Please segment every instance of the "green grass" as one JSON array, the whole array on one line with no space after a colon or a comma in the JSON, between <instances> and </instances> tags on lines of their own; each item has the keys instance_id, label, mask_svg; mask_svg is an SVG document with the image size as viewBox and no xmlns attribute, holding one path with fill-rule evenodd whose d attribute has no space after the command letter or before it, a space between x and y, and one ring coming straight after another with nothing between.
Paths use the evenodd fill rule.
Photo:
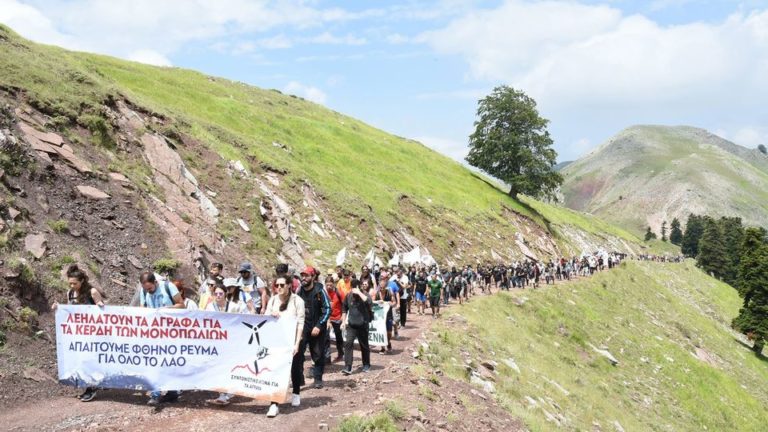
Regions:
<instances>
[{"instance_id":1,"label":"green grass","mask_svg":"<svg viewBox=\"0 0 768 432\"><path fill-rule=\"evenodd\" d=\"M430 345L432 362L454 378L467 379L460 351L470 351L477 360L492 359L500 363L496 388L498 401L533 430L544 431L556 428L546 417L543 411L564 416L563 430L592 430L596 422L604 430L612 430L615 420L626 430L690 431L711 430L763 430L768 418L768 362L753 355L748 347L741 344L729 329L730 320L738 311L740 300L733 288L706 276L691 261L681 264L668 264L629 262L618 269L565 285L513 294L529 298L522 306L517 306L510 294L479 298L464 306L453 307L446 315L461 314L467 321L466 330L440 324L435 327L438 336ZM614 367L589 345L604 346L620 361ZM697 346L714 357L715 367L694 357ZM503 363L512 357L521 370L520 375ZM525 397L537 400L533 408Z\"/></svg>"},{"instance_id":2,"label":"green grass","mask_svg":"<svg viewBox=\"0 0 768 432\"><path fill-rule=\"evenodd\" d=\"M286 171L277 192L307 219L313 209L304 210L302 184L307 180L319 195L331 221L352 221L345 229L351 236L361 239L360 250L373 246L375 226L395 230L406 225L417 238L434 238L433 253L453 254L455 250L442 233L467 234L489 229L511 240L517 228L503 213L509 209L540 223L543 219L528 207L509 197L460 164L414 141L391 135L352 118L305 100L188 70L173 68L160 68L98 55L72 52L23 40L6 27L0 26L0 87L22 89L29 103L53 117L52 127L65 128L78 124L91 132L94 148L113 159L111 168L124 173L145 192L156 193L145 172L125 155L114 158L110 126L99 117L103 106L123 97L144 110L171 120L171 128L195 138L225 159L242 161L250 172L260 176L269 168ZM338 248L349 245L342 239L326 240L305 234L304 239L313 248ZM288 151L273 145L274 141L287 146ZM481 252L488 245L477 245L474 252ZM358 228L358 219L367 221L364 228ZM166 126L149 125L160 130Z\"/></svg>"},{"instance_id":3,"label":"green grass","mask_svg":"<svg viewBox=\"0 0 768 432\"><path fill-rule=\"evenodd\" d=\"M397 426L392 417L385 412L373 416L365 417L354 415L346 418L341 421L334 430L336 432L397 432L400 430Z\"/></svg>"}]
</instances>

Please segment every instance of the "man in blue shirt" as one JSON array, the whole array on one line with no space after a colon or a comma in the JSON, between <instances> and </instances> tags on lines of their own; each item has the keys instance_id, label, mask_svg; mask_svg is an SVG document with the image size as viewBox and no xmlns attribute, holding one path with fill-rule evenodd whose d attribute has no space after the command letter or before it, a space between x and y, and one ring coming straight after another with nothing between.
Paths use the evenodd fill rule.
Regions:
<instances>
[{"instance_id":1,"label":"man in blue shirt","mask_svg":"<svg viewBox=\"0 0 768 432\"><path fill-rule=\"evenodd\" d=\"M159 281L153 272L145 272L140 275L140 282L142 287L141 306L144 307L157 309L162 308L171 308L184 309L184 302L178 290L174 284L166 280ZM171 402L177 400L179 393L176 391L167 391L165 395L161 398L161 391L152 391L148 405L157 405L162 402Z\"/></svg>"}]
</instances>

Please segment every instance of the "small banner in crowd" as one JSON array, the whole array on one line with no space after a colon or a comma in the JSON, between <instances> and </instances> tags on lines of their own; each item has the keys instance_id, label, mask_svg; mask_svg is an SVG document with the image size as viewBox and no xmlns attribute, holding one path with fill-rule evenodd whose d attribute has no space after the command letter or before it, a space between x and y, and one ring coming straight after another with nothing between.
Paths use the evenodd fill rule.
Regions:
<instances>
[{"instance_id":1,"label":"small banner in crowd","mask_svg":"<svg viewBox=\"0 0 768 432\"><path fill-rule=\"evenodd\" d=\"M155 309L109 306L104 307L59 305L56 312L56 334L59 379L61 383L81 387L88 386L145 390L207 390L230 393L267 401L284 402L287 394L297 322L294 318L276 318L260 315L236 314L178 309Z\"/></svg>"},{"instance_id":2,"label":"small banner in crowd","mask_svg":"<svg viewBox=\"0 0 768 432\"><path fill-rule=\"evenodd\" d=\"M386 327L386 317L391 305L387 303L381 304L377 303L373 303L373 311L374 319L369 325L369 346L374 347L383 347L387 346L388 342ZM335 336L334 332L329 332L330 338L335 341ZM343 332L343 335L346 339L346 332Z\"/></svg>"}]
</instances>

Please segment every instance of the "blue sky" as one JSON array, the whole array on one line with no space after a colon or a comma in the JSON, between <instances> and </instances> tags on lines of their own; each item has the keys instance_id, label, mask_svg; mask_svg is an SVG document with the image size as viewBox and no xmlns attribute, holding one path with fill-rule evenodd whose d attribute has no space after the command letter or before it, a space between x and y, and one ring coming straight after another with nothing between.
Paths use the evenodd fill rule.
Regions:
<instances>
[{"instance_id":1,"label":"blue sky","mask_svg":"<svg viewBox=\"0 0 768 432\"><path fill-rule=\"evenodd\" d=\"M768 1L665 0L551 1L330 1L164 0L120 2L95 0L0 0L0 20L30 39L74 49L97 52L148 63L196 69L211 74L300 95L395 134L418 140L460 161L466 153L467 137L472 131L477 101L496 85L507 84L522 90L538 101L541 114L551 120L550 129L561 161L577 158L632 124L683 124L702 127L750 148L768 141L768 31Z\"/></svg>"}]
</instances>

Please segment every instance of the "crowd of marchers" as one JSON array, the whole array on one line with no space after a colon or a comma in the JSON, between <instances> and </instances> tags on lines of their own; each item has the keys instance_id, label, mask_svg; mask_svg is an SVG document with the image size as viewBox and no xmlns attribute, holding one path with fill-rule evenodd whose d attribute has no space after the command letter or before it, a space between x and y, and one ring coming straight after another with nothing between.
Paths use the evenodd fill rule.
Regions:
<instances>
[{"instance_id":1,"label":"crowd of marchers","mask_svg":"<svg viewBox=\"0 0 768 432\"><path fill-rule=\"evenodd\" d=\"M436 264L390 265L362 265L358 271L340 265L323 273L311 265L297 272L284 263L276 265L272 274L257 271L251 263L245 261L232 272L220 263L211 263L193 283L147 271L141 274L131 306L150 308L180 308L240 314L256 314L295 318L297 322L291 368L291 406L299 406L301 390L305 385L305 366L307 350L311 364L309 370L313 388L322 388L326 364L343 361L343 375L353 375L353 353L356 341L361 353L362 363L357 370L360 374L369 372L371 367L371 351L368 341L369 325L373 319L373 303L390 305L386 316L387 346L379 349L384 356L392 352L392 342L398 340L399 330L407 325L409 313L439 318L441 308L453 302L462 304L475 294L490 294L500 290L538 288L542 283L549 284L586 276L618 266L628 255L619 252L607 253L601 251L576 257L555 259L545 262L527 259L506 263L440 267ZM103 306L106 297L103 291L90 283L86 273L73 264L67 271L69 287L66 303ZM155 405L178 400L180 391L150 392L148 404ZM227 406L233 395L222 393L210 399L209 404ZM98 389L88 386L78 398L84 402L93 400ZM678 261L679 257L659 257L642 254L635 259L662 261ZM268 418L279 414L278 402L272 402L267 411Z\"/></svg>"}]
</instances>

